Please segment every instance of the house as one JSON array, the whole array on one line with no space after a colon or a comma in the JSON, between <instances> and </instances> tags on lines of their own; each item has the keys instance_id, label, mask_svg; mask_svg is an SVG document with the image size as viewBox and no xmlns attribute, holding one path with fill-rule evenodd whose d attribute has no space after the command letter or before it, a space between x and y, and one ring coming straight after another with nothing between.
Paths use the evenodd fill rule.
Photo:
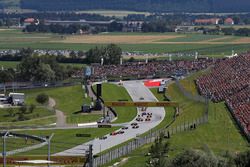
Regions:
<instances>
[{"instance_id":1,"label":"house","mask_svg":"<svg viewBox=\"0 0 250 167\"><path fill-rule=\"evenodd\" d=\"M218 25L220 20L219 18L212 18L210 19L195 19L194 23L197 25Z\"/></svg>"},{"instance_id":2,"label":"house","mask_svg":"<svg viewBox=\"0 0 250 167\"><path fill-rule=\"evenodd\" d=\"M38 25L39 24L39 20L38 19L30 18L26 18L25 20L24 18L23 25L24 26L25 26L33 24Z\"/></svg>"},{"instance_id":3,"label":"house","mask_svg":"<svg viewBox=\"0 0 250 167\"><path fill-rule=\"evenodd\" d=\"M123 24L123 27L122 31L125 32L141 32L143 23L145 22L142 21L123 21L119 22L119 23Z\"/></svg>"},{"instance_id":4,"label":"house","mask_svg":"<svg viewBox=\"0 0 250 167\"><path fill-rule=\"evenodd\" d=\"M234 25L234 20L232 18L228 18L224 20L224 24L227 25Z\"/></svg>"}]
</instances>

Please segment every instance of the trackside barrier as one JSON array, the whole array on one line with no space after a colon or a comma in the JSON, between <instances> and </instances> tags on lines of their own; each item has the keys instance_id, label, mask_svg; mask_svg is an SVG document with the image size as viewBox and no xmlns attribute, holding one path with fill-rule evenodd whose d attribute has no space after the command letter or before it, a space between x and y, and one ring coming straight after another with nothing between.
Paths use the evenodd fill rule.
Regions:
<instances>
[{"instance_id":1,"label":"trackside barrier","mask_svg":"<svg viewBox=\"0 0 250 167\"><path fill-rule=\"evenodd\" d=\"M138 137L131 141L125 145L111 150L93 159L93 165L94 167L98 167L108 163L115 159L125 156L131 153L131 152L144 145L147 144L154 142L156 138L160 136L163 133L166 138L170 138L173 135L181 132L194 130L200 125L204 124L208 122L208 118L206 114L204 116L189 122L183 122L185 123L179 126L166 128L160 130L154 131L150 131L146 136Z\"/></svg>"},{"instance_id":2,"label":"trackside barrier","mask_svg":"<svg viewBox=\"0 0 250 167\"><path fill-rule=\"evenodd\" d=\"M173 135L181 132L194 130L200 125L208 123L208 112L207 114L208 108L208 104L205 98L201 96L197 95L193 95L187 91L185 89L178 81L176 83L178 87L186 97L195 101L199 102L204 103L205 108L204 109L204 115L199 118L195 119L191 121L186 121L181 125L173 127L171 126L158 130L154 131L151 130L147 135L139 137L136 137L136 138L125 145L111 150L102 154L97 157L95 157L93 161L93 165L94 167L98 167L108 163L118 158L125 156L129 154L136 149L146 144L148 144L154 142L156 138L160 136L160 134L164 134L165 138L169 138Z\"/></svg>"}]
</instances>

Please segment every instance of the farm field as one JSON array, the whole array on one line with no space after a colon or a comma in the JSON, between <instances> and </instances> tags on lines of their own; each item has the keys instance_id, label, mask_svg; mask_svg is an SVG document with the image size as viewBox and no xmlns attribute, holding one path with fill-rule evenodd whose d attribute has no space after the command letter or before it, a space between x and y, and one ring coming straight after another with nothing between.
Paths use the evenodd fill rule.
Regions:
<instances>
[{"instance_id":1,"label":"farm field","mask_svg":"<svg viewBox=\"0 0 250 167\"><path fill-rule=\"evenodd\" d=\"M87 10L83 11L76 12L79 13L96 14L99 14L105 16L110 16L110 17L114 16L120 18L126 17L127 16L131 14L137 14L150 15L150 13L149 12L145 12L129 11L122 11L118 10L120 11L112 10Z\"/></svg>"},{"instance_id":2,"label":"farm field","mask_svg":"<svg viewBox=\"0 0 250 167\"><path fill-rule=\"evenodd\" d=\"M164 33L104 33L96 35L85 35L81 36L77 35L66 35L50 34L32 33L30 34L24 33L19 30L0 30L0 49L15 49L29 47L35 49L58 49L81 50L85 51L96 46L103 46L110 43L116 43L121 47L123 51L150 53L162 53L185 52L193 52L197 51L202 55L218 55L222 56L231 54L231 51L234 50L238 53L243 52L249 50L250 44L250 37L241 37L214 35L190 34Z\"/></svg>"}]
</instances>

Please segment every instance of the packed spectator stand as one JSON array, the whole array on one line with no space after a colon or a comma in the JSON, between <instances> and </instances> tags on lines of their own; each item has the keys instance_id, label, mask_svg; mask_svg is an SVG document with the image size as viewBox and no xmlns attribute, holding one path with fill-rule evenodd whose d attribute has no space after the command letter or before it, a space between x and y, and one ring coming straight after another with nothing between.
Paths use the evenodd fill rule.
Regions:
<instances>
[{"instance_id":1,"label":"packed spectator stand","mask_svg":"<svg viewBox=\"0 0 250 167\"><path fill-rule=\"evenodd\" d=\"M199 90L201 94L205 96L208 95L212 98L212 100L216 102L225 101L227 105L241 127L248 136L250 136L250 53L242 55L228 59L216 63L214 67L209 74L199 77L196 82Z\"/></svg>"},{"instance_id":2,"label":"packed spectator stand","mask_svg":"<svg viewBox=\"0 0 250 167\"><path fill-rule=\"evenodd\" d=\"M218 60L206 58L199 58L201 59L193 60L169 61L161 61L147 62L149 63L143 62L128 62L121 65L104 65L96 64L92 65L93 71L94 71L93 76L95 78L115 77L119 78L120 76L124 77L143 78L152 78L158 76L170 76L180 71L186 72L197 71L203 69L205 69L216 61L218 61Z\"/></svg>"}]
</instances>

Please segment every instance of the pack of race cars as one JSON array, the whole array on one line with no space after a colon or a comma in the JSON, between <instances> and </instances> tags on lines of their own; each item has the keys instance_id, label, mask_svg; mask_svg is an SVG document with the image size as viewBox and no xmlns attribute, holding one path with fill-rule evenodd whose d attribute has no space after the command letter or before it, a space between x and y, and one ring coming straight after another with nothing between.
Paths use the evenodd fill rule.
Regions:
<instances>
[{"instance_id":1,"label":"pack of race cars","mask_svg":"<svg viewBox=\"0 0 250 167\"><path fill-rule=\"evenodd\" d=\"M141 122L145 121L146 122L151 121L152 115L152 113L147 113L143 112L142 114L137 115L136 121L138 121L136 122L132 122L130 125L132 129L138 129L139 127L138 123L137 122ZM122 130L112 132L111 131L110 136L114 136L123 134L125 133L125 129L126 131L129 127L127 126L125 126L120 129ZM103 136L98 139L103 140L107 139L108 136Z\"/></svg>"}]
</instances>

